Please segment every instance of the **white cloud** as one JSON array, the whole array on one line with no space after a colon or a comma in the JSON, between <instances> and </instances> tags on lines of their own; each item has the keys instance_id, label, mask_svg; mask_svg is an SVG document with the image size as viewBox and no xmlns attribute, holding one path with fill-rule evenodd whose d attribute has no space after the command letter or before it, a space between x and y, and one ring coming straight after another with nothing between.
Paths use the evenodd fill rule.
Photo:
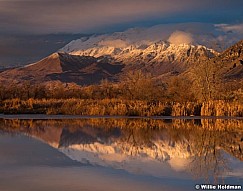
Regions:
<instances>
[{"instance_id":1,"label":"white cloud","mask_svg":"<svg viewBox=\"0 0 243 191\"><path fill-rule=\"evenodd\" d=\"M174 32L173 32L170 36L168 40L170 43L178 45L181 44L192 44L194 40L193 39L192 34L186 32L180 31L176 31Z\"/></svg>"},{"instance_id":2,"label":"white cloud","mask_svg":"<svg viewBox=\"0 0 243 191\"><path fill-rule=\"evenodd\" d=\"M228 24L216 24L215 26L218 30L226 32L232 32L236 33L243 34L243 23L239 24L232 24L234 25Z\"/></svg>"}]
</instances>

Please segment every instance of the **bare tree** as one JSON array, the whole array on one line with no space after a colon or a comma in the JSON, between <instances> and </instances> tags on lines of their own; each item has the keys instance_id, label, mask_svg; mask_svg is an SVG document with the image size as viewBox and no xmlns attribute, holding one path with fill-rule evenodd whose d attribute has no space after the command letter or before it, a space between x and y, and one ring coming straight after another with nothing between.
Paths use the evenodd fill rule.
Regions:
<instances>
[{"instance_id":1,"label":"bare tree","mask_svg":"<svg viewBox=\"0 0 243 191\"><path fill-rule=\"evenodd\" d=\"M206 101L212 100L219 99L221 94L220 92L222 81L220 75L218 71L220 66L218 66L214 63L208 59L206 59L196 64L196 65L193 69L193 87L195 94L199 96L197 97L201 100Z\"/></svg>"},{"instance_id":2,"label":"bare tree","mask_svg":"<svg viewBox=\"0 0 243 191\"><path fill-rule=\"evenodd\" d=\"M124 77L123 84L123 88L127 95L129 99L151 100L155 99L158 95L160 91L160 89L159 87L155 85L155 83L152 78L152 75L150 74L144 74L139 70L134 72L130 72Z\"/></svg>"}]
</instances>

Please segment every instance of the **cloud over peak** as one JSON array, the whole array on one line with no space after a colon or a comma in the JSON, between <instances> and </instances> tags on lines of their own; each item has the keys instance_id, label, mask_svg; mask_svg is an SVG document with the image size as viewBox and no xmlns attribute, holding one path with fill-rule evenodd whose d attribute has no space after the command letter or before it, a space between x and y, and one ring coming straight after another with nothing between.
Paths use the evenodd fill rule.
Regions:
<instances>
[{"instance_id":1,"label":"cloud over peak","mask_svg":"<svg viewBox=\"0 0 243 191\"><path fill-rule=\"evenodd\" d=\"M186 32L180 31L177 31L173 32L170 36L168 40L169 42L176 45L183 44L191 44L195 41L194 40L192 36L192 34Z\"/></svg>"}]
</instances>

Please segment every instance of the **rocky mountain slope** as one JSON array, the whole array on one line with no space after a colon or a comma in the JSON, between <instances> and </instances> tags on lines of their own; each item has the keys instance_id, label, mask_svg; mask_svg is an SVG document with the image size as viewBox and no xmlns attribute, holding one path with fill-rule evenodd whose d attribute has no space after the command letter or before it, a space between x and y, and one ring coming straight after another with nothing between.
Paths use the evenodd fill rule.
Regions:
<instances>
[{"instance_id":1,"label":"rocky mountain slope","mask_svg":"<svg viewBox=\"0 0 243 191\"><path fill-rule=\"evenodd\" d=\"M218 65L222 66L220 70L222 74L223 75L228 79L243 79L243 40L240 41L226 50L224 52L214 59L213 60L214 64L215 62L217 66Z\"/></svg>"}]
</instances>

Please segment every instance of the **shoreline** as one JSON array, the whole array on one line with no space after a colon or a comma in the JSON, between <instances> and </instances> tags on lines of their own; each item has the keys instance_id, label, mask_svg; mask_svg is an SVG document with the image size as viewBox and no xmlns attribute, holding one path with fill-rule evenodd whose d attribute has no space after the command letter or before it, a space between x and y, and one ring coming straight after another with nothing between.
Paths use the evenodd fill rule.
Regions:
<instances>
[{"instance_id":1,"label":"shoreline","mask_svg":"<svg viewBox=\"0 0 243 191\"><path fill-rule=\"evenodd\" d=\"M243 117L227 116L126 116L98 115L57 115L39 114L0 114L0 119L27 119L25 120L32 119L44 119L42 120L49 119L54 119L52 120L61 119L108 119L148 119L167 120L179 119L184 120L191 120L210 119L217 119L236 120L243 120Z\"/></svg>"}]
</instances>

